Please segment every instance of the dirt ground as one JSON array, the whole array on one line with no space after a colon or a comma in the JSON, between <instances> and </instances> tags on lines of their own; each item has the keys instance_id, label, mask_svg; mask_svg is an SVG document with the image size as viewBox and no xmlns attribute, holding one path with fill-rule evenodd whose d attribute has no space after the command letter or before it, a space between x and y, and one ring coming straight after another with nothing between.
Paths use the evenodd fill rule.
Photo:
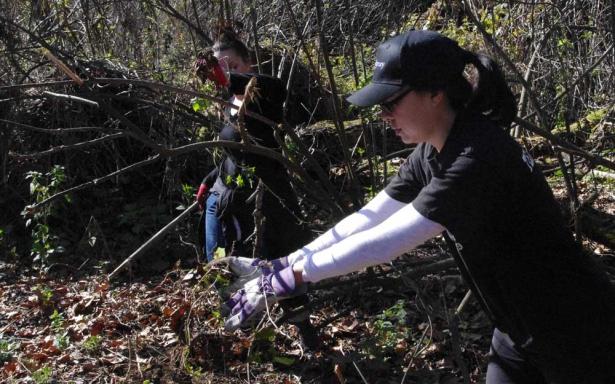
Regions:
<instances>
[{"instance_id":1,"label":"dirt ground","mask_svg":"<svg viewBox=\"0 0 615 384\"><path fill-rule=\"evenodd\" d=\"M228 333L223 330L219 291L227 285L228 273L222 269L182 268L179 264L162 275L146 276L124 274L116 281L108 282L104 273L85 276L42 276L12 264L0 263L0 381L10 383L323 383L462 383L464 375L473 383L483 382L492 326L471 297L458 318L453 315L468 290L455 267L445 264L448 257L443 243L436 240L387 265L339 279L333 284L324 283L310 289L309 319L317 332L317 344L309 349L302 340L300 329L286 321L281 309L276 308L253 329ZM608 186L601 189L593 207L610 214L615 213L615 193ZM584 244L612 268L615 264L615 251L587 239ZM581 182L581 200L595 192L596 184ZM557 197L561 199L567 194L562 183L551 180ZM429 272L429 267L437 263L445 266Z\"/></svg>"}]
</instances>

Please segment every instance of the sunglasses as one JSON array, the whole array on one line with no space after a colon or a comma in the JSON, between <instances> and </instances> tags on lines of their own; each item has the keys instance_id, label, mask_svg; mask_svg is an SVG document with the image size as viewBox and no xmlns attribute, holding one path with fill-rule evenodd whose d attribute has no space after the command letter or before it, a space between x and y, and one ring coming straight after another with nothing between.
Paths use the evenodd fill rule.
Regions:
<instances>
[{"instance_id":1,"label":"sunglasses","mask_svg":"<svg viewBox=\"0 0 615 384\"><path fill-rule=\"evenodd\" d=\"M408 93L412 90L408 88L405 88L401 90L394 94L390 100L382 103L380 105L382 111L388 114L392 114L396 106L406 95Z\"/></svg>"}]
</instances>

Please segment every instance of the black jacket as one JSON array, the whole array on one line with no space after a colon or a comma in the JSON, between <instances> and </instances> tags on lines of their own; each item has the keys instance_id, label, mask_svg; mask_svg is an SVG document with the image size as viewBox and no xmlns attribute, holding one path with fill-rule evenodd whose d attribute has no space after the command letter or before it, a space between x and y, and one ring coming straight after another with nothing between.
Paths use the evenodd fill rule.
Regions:
<instances>
[{"instance_id":1,"label":"black jacket","mask_svg":"<svg viewBox=\"0 0 615 384\"><path fill-rule=\"evenodd\" d=\"M245 151L226 148L223 159L217 167L204 178L203 182L220 193L217 213L232 241L235 234L227 221L233 216L238 219L244 240L253 230L253 215L254 205L245 202L255 189L260 178L268 189L263 198L262 211L266 219L264 237L265 253L268 259L284 256L301 246L307 239L307 234L299 223L300 211L287 171L281 163L270 158ZM285 99L285 91L279 79L265 75L251 74L231 74L230 92L234 94L243 94L250 79L256 77L255 97L246 105L246 110L263 116L278 124L282 122L282 106ZM249 137L253 144L276 150L279 146L274 135L274 127L255 118L245 115L244 124ZM237 117L230 114L227 109L227 120L219 134L219 140L242 141L237 125Z\"/></svg>"}]
</instances>

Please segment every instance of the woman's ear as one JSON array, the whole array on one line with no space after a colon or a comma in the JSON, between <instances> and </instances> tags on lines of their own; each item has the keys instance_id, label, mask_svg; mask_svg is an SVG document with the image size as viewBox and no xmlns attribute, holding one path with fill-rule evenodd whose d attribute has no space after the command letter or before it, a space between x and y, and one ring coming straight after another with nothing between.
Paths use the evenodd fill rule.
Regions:
<instances>
[{"instance_id":1,"label":"woman's ear","mask_svg":"<svg viewBox=\"0 0 615 384\"><path fill-rule=\"evenodd\" d=\"M434 106L436 106L441 105L444 101L445 103L446 97L445 93L442 89L438 91L432 91L431 94L431 101Z\"/></svg>"}]
</instances>

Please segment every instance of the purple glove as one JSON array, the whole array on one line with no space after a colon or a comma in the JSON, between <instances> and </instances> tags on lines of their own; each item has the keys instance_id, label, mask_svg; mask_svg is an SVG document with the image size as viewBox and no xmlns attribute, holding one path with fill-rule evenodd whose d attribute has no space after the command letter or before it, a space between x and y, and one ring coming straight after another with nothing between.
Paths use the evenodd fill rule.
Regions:
<instances>
[{"instance_id":1,"label":"purple glove","mask_svg":"<svg viewBox=\"0 0 615 384\"><path fill-rule=\"evenodd\" d=\"M281 258L269 261L244 257L229 257L229 266L232 272L239 277L254 275L250 279L257 276L253 274L258 274L261 269L269 269L280 270L290 265L286 256Z\"/></svg>"},{"instance_id":2,"label":"purple glove","mask_svg":"<svg viewBox=\"0 0 615 384\"><path fill-rule=\"evenodd\" d=\"M230 310L230 315L225 322L225 330L232 331L238 328L247 326L257 317L257 315L280 300L288 298L302 294L306 292L306 285L296 287L292 266L288 266L280 270L261 268L262 275L251 280L244 284L243 288L238 291L225 303L225 307Z\"/></svg>"},{"instance_id":3,"label":"purple glove","mask_svg":"<svg viewBox=\"0 0 615 384\"><path fill-rule=\"evenodd\" d=\"M232 284L226 289L226 292L234 292L242 288L249 281L261 276L265 273L272 271L276 271L288 267L289 263L286 256L281 258L269 261L265 260L243 257L228 257L228 264L231 271L236 277Z\"/></svg>"}]
</instances>

